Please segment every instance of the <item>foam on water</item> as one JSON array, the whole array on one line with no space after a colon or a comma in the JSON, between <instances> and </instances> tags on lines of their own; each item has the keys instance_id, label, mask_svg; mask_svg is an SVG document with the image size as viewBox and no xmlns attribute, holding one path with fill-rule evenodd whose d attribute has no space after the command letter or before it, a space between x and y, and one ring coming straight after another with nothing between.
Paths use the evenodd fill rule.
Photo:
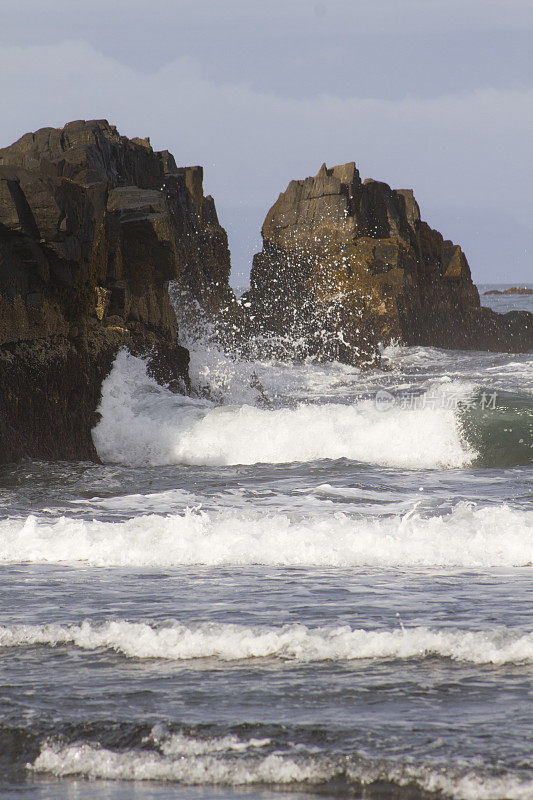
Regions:
<instances>
[{"instance_id":1,"label":"foam on water","mask_svg":"<svg viewBox=\"0 0 533 800\"><path fill-rule=\"evenodd\" d=\"M139 513L168 511L178 507L197 505L198 500L197 496L190 492L182 489L173 489L159 492L152 492L145 494L129 494L107 497L79 498L70 502L81 507L100 508L116 512Z\"/></svg>"},{"instance_id":2,"label":"foam on water","mask_svg":"<svg viewBox=\"0 0 533 800\"><path fill-rule=\"evenodd\" d=\"M383 353L387 369L365 371L338 363L318 363L289 342L254 342L240 353L222 349L217 332L199 318L196 332L180 326L191 354L192 397L178 396L148 377L145 362L121 351L104 385L95 442L102 460L118 466L21 465L9 480L2 495L8 519L0 520L0 563L8 565L0 643L8 676L5 702L11 727L2 733L8 762L17 746L15 766L50 775L221 787L258 786L249 796L282 790L343 796L530 800L533 790L528 762L525 688L533 660L533 635L526 629L525 586L533 561L533 510L530 502L533 366L531 357L390 346ZM113 571L20 567L20 563L124 568ZM145 786L129 792L195 795L185 789ZM493 389L499 392L495 413L486 413L478 399ZM111 786L87 782L88 792L115 791ZM379 389L395 401L381 406L374 401ZM289 578L268 567L295 567ZM39 602L37 586L46 586L47 603ZM205 703L193 690L200 675ZM433 401L403 405L407 396ZM215 796L239 793L215 788ZM221 571L188 566L230 567ZM398 608L407 623L395 622Z\"/></svg>"},{"instance_id":3,"label":"foam on water","mask_svg":"<svg viewBox=\"0 0 533 800\"><path fill-rule=\"evenodd\" d=\"M309 760L300 763L292 759L272 754L252 761L238 762L208 755L188 756L181 754L172 759L158 753L133 751L117 752L84 744L71 745L63 747L45 743L33 766L34 771L51 773L58 776L78 775L115 780L145 780L174 781L191 785L219 784L235 786L258 783L274 783L289 784L293 782L317 782L329 777L321 765Z\"/></svg>"},{"instance_id":4,"label":"foam on water","mask_svg":"<svg viewBox=\"0 0 533 800\"><path fill-rule=\"evenodd\" d=\"M199 739L181 732L171 733L163 725L155 725L147 740L155 743L164 755L199 755L223 752L240 753L268 746L272 741L268 738L253 738L243 741L233 734L229 734L225 736Z\"/></svg>"},{"instance_id":5,"label":"foam on water","mask_svg":"<svg viewBox=\"0 0 533 800\"><path fill-rule=\"evenodd\" d=\"M138 516L122 522L88 521L63 517L53 523L31 516L25 518L0 521L0 563L65 563L73 565L115 566L244 565L308 566L443 567L476 568L527 566L533 563L533 511L517 510L504 505L476 509L468 503L459 503L449 515L425 517L413 510L402 516L375 518L353 517L339 511L331 515L306 516L272 513L231 511L209 512L188 509L182 514Z\"/></svg>"},{"instance_id":6,"label":"foam on water","mask_svg":"<svg viewBox=\"0 0 533 800\"><path fill-rule=\"evenodd\" d=\"M80 742L65 745L52 741L44 743L36 760L29 768L36 772L52 774L59 777L82 776L94 779L174 782L184 785L209 785L230 786L267 785L298 789L336 782L363 788L376 784L396 795L400 787L409 787L411 798L435 795L465 800L530 800L533 782L516 775L496 775L461 767L397 762L390 760L372 760L354 756L344 757L297 753L293 747L287 752L254 753L257 746L252 744L252 753L243 757L242 752L250 749L250 742L241 742L241 754L235 754L235 741L212 740L210 751L203 740L198 740L196 749L191 739L185 748L174 749L155 737L160 749L154 751L133 749L120 751Z\"/></svg>"},{"instance_id":7,"label":"foam on water","mask_svg":"<svg viewBox=\"0 0 533 800\"><path fill-rule=\"evenodd\" d=\"M210 402L176 395L160 386L146 374L146 366L142 360L121 351L103 387L100 411L103 418L92 433L100 456L104 461L138 465L192 464L215 466L237 464L304 462L322 459L347 459L375 464L408 468L461 467L472 462L476 454L463 440L454 410L449 408L389 409L383 412L372 399L351 404L331 403L300 403L293 407L267 409L248 404L217 406ZM449 385L439 391L450 392Z\"/></svg>"},{"instance_id":8,"label":"foam on water","mask_svg":"<svg viewBox=\"0 0 533 800\"><path fill-rule=\"evenodd\" d=\"M0 647L16 647L36 645L72 645L86 650L111 649L130 657L145 659L158 658L172 660L211 659L230 661L269 658L301 662L336 661L367 659L419 659L437 657L480 664L504 665L533 662L533 633L522 634L506 630L495 632L480 632L460 630L435 630L419 627L371 631L344 626L332 628L310 628L304 625L293 624L280 627L250 627L233 624L205 623L190 626L174 621L155 627L146 623L113 621L98 625L85 622L79 625L61 625L57 624L0 626Z\"/></svg>"},{"instance_id":9,"label":"foam on water","mask_svg":"<svg viewBox=\"0 0 533 800\"><path fill-rule=\"evenodd\" d=\"M383 355L386 361L392 368L395 375L415 374L422 378L426 377L447 376L455 381L467 379L486 386L490 390L512 391L529 395L533 394L533 360L531 353L515 354L480 351L465 351L445 350L429 347L416 346L408 347L395 344L384 348Z\"/></svg>"}]
</instances>

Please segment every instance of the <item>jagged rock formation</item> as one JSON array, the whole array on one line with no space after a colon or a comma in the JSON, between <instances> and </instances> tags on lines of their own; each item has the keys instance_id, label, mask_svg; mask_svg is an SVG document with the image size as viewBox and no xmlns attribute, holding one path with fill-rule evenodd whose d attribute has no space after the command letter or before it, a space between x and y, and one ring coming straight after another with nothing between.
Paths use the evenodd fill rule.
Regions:
<instances>
[{"instance_id":1,"label":"jagged rock formation","mask_svg":"<svg viewBox=\"0 0 533 800\"><path fill-rule=\"evenodd\" d=\"M372 180L362 182L354 162L328 169L323 165L315 177L291 182L267 214L262 230L263 250L254 257L248 302L252 328L283 336L304 337L310 353L354 363L376 363L378 342L396 339L404 343L443 347L526 351L533 346L533 316L520 311L501 316L480 306L479 294L472 281L468 262L461 249L421 220L419 207L411 190L392 190L387 184Z\"/></svg>"},{"instance_id":2,"label":"jagged rock formation","mask_svg":"<svg viewBox=\"0 0 533 800\"><path fill-rule=\"evenodd\" d=\"M232 298L228 283L230 264L226 233L219 225L212 197L203 197L201 167L177 167L170 152L154 152L148 139L127 139L105 120L71 122L61 129L46 128L27 134L0 154L0 463L24 457L94 459L96 455L90 433L94 424L101 384L119 347L126 346L134 353L150 354L153 375L176 389L187 387L188 353L177 342L177 322L168 294L168 281L177 280L182 287L215 308Z\"/></svg>"}]
</instances>

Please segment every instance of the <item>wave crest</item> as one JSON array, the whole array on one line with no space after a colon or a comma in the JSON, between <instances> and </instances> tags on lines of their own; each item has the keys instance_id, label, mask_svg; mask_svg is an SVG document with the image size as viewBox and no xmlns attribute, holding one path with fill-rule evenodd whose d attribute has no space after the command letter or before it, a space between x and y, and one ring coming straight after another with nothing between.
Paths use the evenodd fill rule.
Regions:
<instances>
[{"instance_id":1,"label":"wave crest","mask_svg":"<svg viewBox=\"0 0 533 800\"><path fill-rule=\"evenodd\" d=\"M165 752L166 737L151 736L152 741L159 747L155 750L114 750L82 742L62 744L52 741L45 742L30 769L62 777L77 776L109 780L161 781L185 785L246 786L259 785L280 786L287 790L322 790L344 785L348 791L354 789L370 798L390 796L420 800L437 796L466 800L529 800L533 787L531 779L518 775L489 774L462 767L398 762L382 759L372 760L355 756L343 756L292 752L292 748L285 752L256 753L250 742L240 742L242 749L236 754L234 742L225 747L221 738L209 752L204 741L189 740L185 749Z\"/></svg>"},{"instance_id":2,"label":"wave crest","mask_svg":"<svg viewBox=\"0 0 533 800\"><path fill-rule=\"evenodd\" d=\"M0 522L0 563L66 563L75 566L145 566L170 567L184 565L229 566L246 565L339 567L482 568L529 566L533 563L533 511L517 510L504 505L477 508L467 503L459 503L451 513L441 516L425 517L413 510L403 516L373 518L353 516L340 512L311 516L239 511L208 512L186 509L183 513L164 516L156 514L140 516L121 522L88 521L63 517L54 522L43 521L32 515L25 520L15 519Z\"/></svg>"},{"instance_id":3,"label":"wave crest","mask_svg":"<svg viewBox=\"0 0 533 800\"><path fill-rule=\"evenodd\" d=\"M397 659L421 659L436 657L481 664L533 663L533 634L522 634L509 630L490 632L455 630L433 630L423 627L371 631L344 626L332 628L313 628L295 624L278 627L247 627L234 624L206 623L190 626L176 622L155 627L148 624L123 621L113 621L98 625L85 622L80 625L18 625L0 627L0 647L14 647L38 645L72 645L86 650L111 649L133 658L174 660L213 659L224 661L237 661L255 659L270 659L303 662Z\"/></svg>"},{"instance_id":4,"label":"wave crest","mask_svg":"<svg viewBox=\"0 0 533 800\"><path fill-rule=\"evenodd\" d=\"M179 396L158 385L146 373L146 366L142 360L121 351L117 357L112 371L103 384L100 411L102 419L92 433L100 457L105 461L137 465L187 464L216 466L239 464L304 462L322 459L347 459L376 464L408 468L461 467L472 462L476 453L463 441L459 423L452 408L389 409L385 414L372 399L351 404L333 403L299 403L293 407L267 409L248 404L215 406L212 402Z\"/></svg>"}]
</instances>

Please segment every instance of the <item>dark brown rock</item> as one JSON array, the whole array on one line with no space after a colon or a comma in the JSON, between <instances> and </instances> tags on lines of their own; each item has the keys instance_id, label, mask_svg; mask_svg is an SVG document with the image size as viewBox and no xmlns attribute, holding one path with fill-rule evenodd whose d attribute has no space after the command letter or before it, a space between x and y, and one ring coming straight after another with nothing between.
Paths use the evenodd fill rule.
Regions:
<instances>
[{"instance_id":1,"label":"dark brown rock","mask_svg":"<svg viewBox=\"0 0 533 800\"><path fill-rule=\"evenodd\" d=\"M47 128L25 136L0 154L0 463L25 457L95 459L96 455L91 437L101 385L119 348L149 356L152 375L175 390L187 389L188 352L178 344L176 316L168 295L168 281L176 281L181 288L216 309L233 299L228 285L229 263L226 232L220 227L212 198L203 196L201 167L177 167L170 152L154 153L148 139L127 139L105 120L71 122L62 129Z\"/></svg>"},{"instance_id":2,"label":"dark brown rock","mask_svg":"<svg viewBox=\"0 0 533 800\"><path fill-rule=\"evenodd\" d=\"M410 345L523 351L533 347L530 317L501 316L482 308L466 257L460 248L421 220L419 207L411 190L392 190L387 184L372 180L361 181L354 162L328 169L324 163L316 176L291 182L268 213L262 229L263 251L254 257L248 301L252 329L280 336L305 337L310 354L368 365L378 360L378 342L397 340Z\"/></svg>"}]
</instances>

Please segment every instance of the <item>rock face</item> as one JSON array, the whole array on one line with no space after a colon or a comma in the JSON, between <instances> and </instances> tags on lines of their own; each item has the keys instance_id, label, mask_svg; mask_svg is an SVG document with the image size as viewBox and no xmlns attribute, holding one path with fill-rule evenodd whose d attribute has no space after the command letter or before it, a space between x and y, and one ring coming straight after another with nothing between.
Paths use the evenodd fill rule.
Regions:
<instances>
[{"instance_id":1,"label":"rock face","mask_svg":"<svg viewBox=\"0 0 533 800\"><path fill-rule=\"evenodd\" d=\"M214 307L224 302L230 292L227 281L230 267L226 233L219 225L212 197L203 197L201 167L177 167L170 152L153 152L148 139L127 139L105 120L71 122L61 129L46 128L27 134L0 154L0 463L25 458L96 459L91 434L102 383L120 346L136 354L149 354L152 375L176 390L187 388L188 352L177 343L177 322L168 294L168 281L174 280L197 297L207 298Z\"/></svg>"},{"instance_id":2,"label":"rock face","mask_svg":"<svg viewBox=\"0 0 533 800\"><path fill-rule=\"evenodd\" d=\"M411 190L392 190L387 184L372 180L362 182L354 162L328 169L324 163L316 176L291 182L267 214L262 230L263 250L254 257L248 298L252 329L306 340L308 352L353 363L375 363L378 343L395 339L404 343L453 348L470 348L523 351L533 347L533 316L518 311L502 316L480 306L479 294L472 281L468 262L461 249L421 220L419 207Z\"/></svg>"}]
</instances>

